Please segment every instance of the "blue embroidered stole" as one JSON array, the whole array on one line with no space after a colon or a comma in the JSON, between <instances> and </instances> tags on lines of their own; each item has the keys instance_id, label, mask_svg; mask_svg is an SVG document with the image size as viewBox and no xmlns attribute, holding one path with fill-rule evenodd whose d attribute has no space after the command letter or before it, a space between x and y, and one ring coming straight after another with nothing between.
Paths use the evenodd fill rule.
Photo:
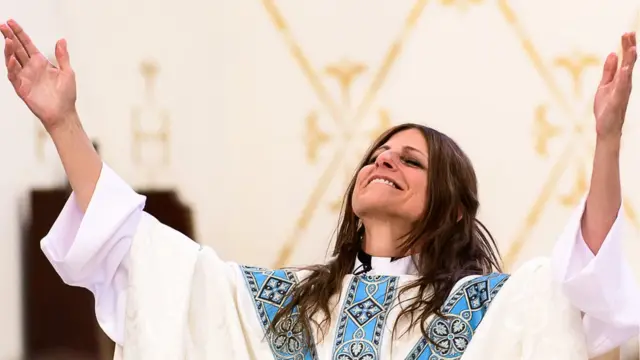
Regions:
<instances>
[{"instance_id":1,"label":"blue embroidered stole","mask_svg":"<svg viewBox=\"0 0 640 360\"><path fill-rule=\"evenodd\" d=\"M255 309L265 334L270 326L278 310L285 305L290 299L288 295L293 286L299 282L293 271L284 269L271 271L259 268L240 266L244 279L252 297ZM307 349L301 324L299 321L297 309L294 308L294 315L279 322L275 334L267 338L275 360L318 360L316 349Z\"/></svg>"},{"instance_id":2,"label":"blue embroidered stole","mask_svg":"<svg viewBox=\"0 0 640 360\"><path fill-rule=\"evenodd\" d=\"M378 359L379 348L384 334L384 329L388 314L395 300L397 291L399 278L394 276L368 276L354 276L344 296L342 308L337 324L336 335L333 346L333 359Z\"/></svg>"},{"instance_id":3,"label":"blue embroidered stole","mask_svg":"<svg viewBox=\"0 0 640 360\"><path fill-rule=\"evenodd\" d=\"M399 277L393 276L363 276L353 276L342 299L341 311L336 323L336 333L333 345L333 360L352 359L365 360L378 360L388 315L397 297ZM407 360L459 359L465 351L490 304L508 278L508 275L496 273L476 278L465 283L448 297L441 310L445 317L435 317L428 326L428 334L433 343L422 337L406 357ZM265 334L278 310L287 303L290 290L297 284L298 280L294 272L286 269L272 271L253 267L241 267L244 279L252 297L256 312ZM298 312L294 309L293 316L278 323L276 333L267 339L271 348L275 360L318 360L317 349L306 349L301 324L298 320Z\"/></svg>"},{"instance_id":4,"label":"blue embroidered stole","mask_svg":"<svg viewBox=\"0 0 640 360\"><path fill-rule=\"evenodd\" d=\"M507 274L494 273L473 279L465 283L448 297L441 309L443 317L435 317L428 326L428 335L433 342L428 341L425 337L421 338L405 359L410 360L425 360L458 359L462 356L484 316L490 304L509 277Z\"/></svg>"}]
</instances>

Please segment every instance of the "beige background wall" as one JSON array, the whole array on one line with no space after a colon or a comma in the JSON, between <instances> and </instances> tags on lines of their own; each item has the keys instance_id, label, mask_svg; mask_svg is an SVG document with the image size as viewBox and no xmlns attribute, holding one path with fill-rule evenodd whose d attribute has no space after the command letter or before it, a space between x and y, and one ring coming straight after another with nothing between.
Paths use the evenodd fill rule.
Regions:
<instances>
[{"instance_id":1,"label":"beige background wall","mask_svg":"<svg viewBox=\"0 0 640 360\"><path fill-rule=\"evenodd\" d=\"M195 212L198 238L229 260L267 266L322 261L338 217L334 208L360 155L378 130L403 121L421 122L444 131L458 141L474 161L480 180L482 218L499 242L509 269L534 256L548 254L570 213L588 185L594 136L591 103L605 55L618 48L619 34L639 27L640 4L635 0L493 0L347 0L205 0L114 0L107 2L68 0L0 0L0 17L20 20L45 53L52 54L55 39L66 36L79 83L78 107L88 132L99 141L105 160L134 186L176 187ZM64 179L52 145L39 135L39 126L6 83L0 81L0 160L4 170L0 180L2 242L0 249L0 359L18 358L20 351L18 240L21 203L30 187L59 185ZM629 108L623 155L627 256L640 276L640 190L639 186L640 102L636 94ZM147 133L167 132L169 141L145 140L134 129Z\"/></svg>"}]
</instances>

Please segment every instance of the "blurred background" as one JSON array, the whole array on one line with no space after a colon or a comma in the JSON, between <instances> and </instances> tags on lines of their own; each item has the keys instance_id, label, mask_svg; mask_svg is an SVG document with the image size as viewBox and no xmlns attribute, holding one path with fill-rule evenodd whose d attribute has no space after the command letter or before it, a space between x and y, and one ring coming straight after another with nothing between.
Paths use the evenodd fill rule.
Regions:
<instances>
[{"instance_id":1,"label":"blurred background","mask_svg":"<svg viewBox=\"0 0 640 360\"><path fill-rule=\"evenodd\" d=\"M78 82L78 107L84 125L108 164L135 188L149 196L150 211L229 260L259 266L301 265L324 260L337 220L341 196L365 148L383 129L400 122L419 122L441 130L456 139L475 163L480 183L481 217L498 241L508 270L533 257L548 255L571 212L587 190L594 144L592 100L607 53L619 50L622 32L640 29L640 3L636 0L211 0L113 0L106 2L71 0L0 0L0 19L17 19L45 54L52 58L55 40L66 37ZM111 345L95 325L92 296L86 291L63 286L40 252L38 240L46 234L69 193L55 150L41 127L5 80L0 82L0 209L0 359L111 359ZM634 94L629 109L622 150L626 258L640 279L640 99ZM637 340L601 359L639 359Z\"/></svg>"}]
</instances>

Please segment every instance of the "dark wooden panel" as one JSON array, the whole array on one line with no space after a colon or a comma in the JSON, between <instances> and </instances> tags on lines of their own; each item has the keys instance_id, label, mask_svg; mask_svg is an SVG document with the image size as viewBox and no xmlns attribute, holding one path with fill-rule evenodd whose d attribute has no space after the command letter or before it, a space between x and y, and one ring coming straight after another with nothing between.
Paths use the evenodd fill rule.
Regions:
<instances>
[{"instance_id":1,"label":"dark wooden panel","mask_svg":"<svg viewBox=\"0 0 640 360\"><path fill-rule=\"evenodd\" d=\"M62 282L40 249L40 240L46 235L57 218L70 193L65 189L33 190L30 195L30 213L25 222L23 232L22 253L24 314L25 348L27 359L52 359L56 358L79 359L98 359L111 358L113 346L99 330L95 317L93 295L85 289L68 286ZM139 191L148 197L145 210L166 224L192 238L194 234L191 212L189 208L181 203L174 191Z\"/></svg>"},{"instance_id":2,"label":"dark wooden panel","mask_svg":"<svg viewBox=\"0 0 640 360\"><path fill-rule=\"evenodd\" d=\"M26 238L23 244L24 303L25 309L25 341L26 353L29 359L40 357L48 352L72 352L81 357L97 358L99 349L95 328L97 326L93 310L94 303L91 292L83 289L65 285L54 270L40 249L40 241L48 232L61 210L68 196L67 190L59 189L57 190L36 190L31 192L30 201L30 221L26 230Z\"/></svg>"}]
</instances>

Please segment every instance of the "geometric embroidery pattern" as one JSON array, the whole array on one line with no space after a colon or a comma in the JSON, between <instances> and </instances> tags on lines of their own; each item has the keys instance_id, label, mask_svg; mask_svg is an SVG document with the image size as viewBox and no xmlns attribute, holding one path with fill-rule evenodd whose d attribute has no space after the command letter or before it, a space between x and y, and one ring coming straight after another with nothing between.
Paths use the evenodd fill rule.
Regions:
<instances>
[{"instance_id":1,"label":"geometric embroidery pattern","mask_svg":"<svg viewBox=\"0 0 640 360\"><path fill-rule=\"evenodd\" d=\"M333 355L333 360L378 360L378 354L383 335L388 313L395 299L398 283L398 277L390 276L370 276L364 275L353 277L349 284L342 307L341 315L337 324L336 335L334 342Z\"/></svg>"},{"instance_id":2,"label":"geometric embroidery pattern","mask_svg":"<svg viewBox=\"0 0 640 360\"><path fill-rule=\"evenodd\" d=\"M361 326L363 326L378 315L384 309L374 301L370 299L365 299L365 300L355 304L348 309L348 311L352 318L354 320Z\"/></svg>"},{"instance_id":3,"label":"geometric embroidery pattern","mask_svg":"<svg viewBox=\"0 0 640 360\"><path fill-rule=\"evenodd\" d=\"M426 360L457 359L461 358L470 342L474 333L481 322L491 303L509 277L508 274L493 273L470 280L464 284L455 292L448 297L441 309L443 317L435 317L428 326L427 332L433 342L429 341L423 336L405 359L409 360Z\"/></svg>"},{"instance_id":4,"label":"geometric embroidery pattern","mask_svg":"<svg viewBox=\"0 0 640 360\"><path fill-rule=\"evenodd\" d=\"M263 329L266 334L269 327L278 310L290 300L289 293L298 281L295 273L289 270L268 270L254 267L242 266L240 268L247 287L252 297L255 310ZM292 315L276 324L276 332L268 338L269 344L276 360L318 360L316 348L306 349L298 311L295 307Z\"/></svg>"},{"instance_id":5,"label":"geometric embroidery pattern","mask_svg":"<svg viewBox=\"0 0 640 360\"><path fill-rule=\"evenodd\" d=\"M269 275L263 284L261 288L258 293L258 297L260 301L267 302L278 307L282 306L287 295L294 283L290 281L277 277L278 276Z\"/></svg>"}]
</instances>

